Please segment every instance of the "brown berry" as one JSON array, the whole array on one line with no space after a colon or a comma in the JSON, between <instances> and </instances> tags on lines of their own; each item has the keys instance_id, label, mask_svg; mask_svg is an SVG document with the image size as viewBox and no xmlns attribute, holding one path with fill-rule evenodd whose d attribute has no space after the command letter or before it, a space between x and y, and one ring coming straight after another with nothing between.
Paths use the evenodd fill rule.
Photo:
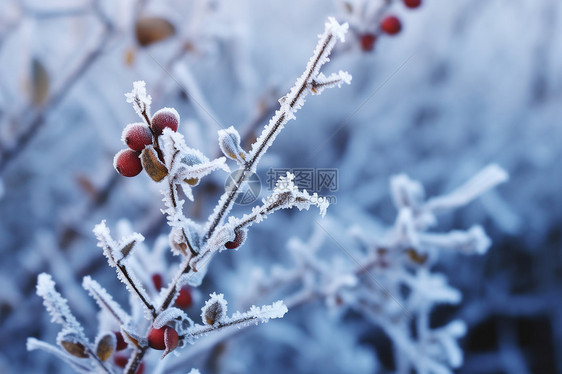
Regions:
<instances>
[{"instance_id":1,"label":"brown berry","mask_svg":"<svg viewBox=\"0 0 562 374\"><path fill-rule=\"evenodd\" d=\"M395 16L392 15L385 17L381 22L380 26L382 31L389 35L395 35L397 34L401 31L402 27L401 21Z\"/></svg>"},{"instance_id":2,"label":"brown berry","mask_svg":"<svg viewBox=\"0 0 562 374\"><path fill-rule=\"evenodd\" d=\"M191 289L187 286L184 286L180 291L175 301L175 306L181 309L185 309L190 308L193 302L191 293Z\"/></svg>"},{"instance_id":3,"label":"brown berry","mask_svg":"<svg viewBox=\"0 0 562 374\"><path fill-rule=\"evenodd\" d=\"M152 133L147 125L140 123L134 123L126 126L122 134L122 139L125 144L131 149L139 152L143 150L145 146L152 144L153 138Z\"/></svg>"},{"instance_id":4,"label":"brown berry","mask_svg":"<svg viewBox=\"0 0 562 374\"><path fill-rule=\"evenodd\" d=\"M125 149L120 151L115 155L114 160L114 167L117 171L117 172L126 177L133 177L137 175L141 172L143 168L141 162L139 158L139 153L134 151L130 149Z\"/></svg>"},{"instance_id":5,"label":"brown berry","mask_svg":"<svg viewBox=\"0 0 562 374\"><path fill-rule=\"evenodd\" d=\"M175 109L171 108L162 108L155 113L152 118L151 123L152 131L157 135L161 135L163 131L166 127L170 128L173 132L177 131L179 123L180 118L178 113Z\"/></svg>"}]
</instances>

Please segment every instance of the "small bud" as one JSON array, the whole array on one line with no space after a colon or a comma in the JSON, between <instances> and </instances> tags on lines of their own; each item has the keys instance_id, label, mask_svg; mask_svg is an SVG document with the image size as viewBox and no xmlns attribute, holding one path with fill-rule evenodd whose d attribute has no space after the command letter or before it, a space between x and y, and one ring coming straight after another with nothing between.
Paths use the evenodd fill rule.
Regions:
<instances>
[{"instance_id":1,"label":"small bud","mask_svg":"<svg viewBox=\"0 0 562 374\"><path fill-rule=\"evenodd\" d=\"M201 314L203 322L208 325L215 325L215 323L222 321L226 317L227 307L227 303L222 294L217 295L216 293L211 294L211 299L207 300L204 307L202 309L202 314Z\"/></svg>"},{"instance_id":2,"label":"small bud","mask_svg":"<svg viewBox=\"0 0 562 374\"><path fill-rule=\"evenodd\" d=\"M240 136L238 132L232 126L225 130L219 130L219 145L224 155L240 163L244 163L246 156L246 152L242 148L240 144Z\"/></svg>"},{"instance_id":3,"label":"small bud","mask_svg":"<svg viewBox=\"0 0 562 374\"><path fill-rule=\"evenodd\" d=\"M175 132L177 131L180 119L178 112L172 108L162 108L155 113L152 118L151 123L152 130L157 136L162 134L163 130L167 127Z\"/></svg>"},{"instance_id":4,"label":"small bud","mask_svg":"<svg viewBox=\"0 0 562 374\"><path fill-rule=\"evenodd\" d=\"M246 230L242 229L235 231L235 236L234 240L226 242L224 246L228 249L235 249L239 248L241 244L243 244L247 236Z\"/></svg>"},{"instance_id":5,"label":"small bud","mask_svg":"<svg viewBox=\"0 0 562 374\"><path fill-rule=\"evenodd\" d=\"M134 123L126 126L122 134L122 141L131 149L139 152L143 150L145 146L152 144L153 139L152 134L148 126L142 123Z\"/></svg>"},{"instance_id":6,"label":"small bud","mask_svg":"<svg viewBox=\"0 0 562 374\"><path fill-rule=\"evenodd\" d=\"M115 155L113 164L118 173L126 177L133 177L137 175L142 171L143 167L139 158L139 153L134 151L130 149L125 149L120 151Z\"/></svg>"},{"instance_id":7,"label":"small bud","mask_svg":"<svg viewBox=\"0 0 562 374\"><path fill-rule=\"evenodd\" d=\"M142 151L141 156L142 165L145 169L147 173L154 181L158 182L165 178L168 174L168 171L166 167L160 160L156 151L153 147L149 146Z\"/></svg>"}]
</instances>

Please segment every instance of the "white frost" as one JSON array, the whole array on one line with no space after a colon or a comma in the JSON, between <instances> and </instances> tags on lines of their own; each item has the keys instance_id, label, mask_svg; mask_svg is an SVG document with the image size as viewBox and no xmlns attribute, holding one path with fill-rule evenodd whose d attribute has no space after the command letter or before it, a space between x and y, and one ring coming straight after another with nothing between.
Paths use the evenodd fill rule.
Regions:
<instances>
[{"instance_id":1,"label":"white frost","mask_svg":"<svg viewBox=\"0 0 562 374\"><path fill-rule=\"evenodd\" d=\"M148 116L150 112L150 107L152 99L150 95L147 94L146 87L146 83L143 81L134 81L133 84L133 88L131 92L125 94L126 99L127 103L132 103L135 111L139 116L139 117L143 118L142 113L145 112Z\"/></svg>"}]
</instances>

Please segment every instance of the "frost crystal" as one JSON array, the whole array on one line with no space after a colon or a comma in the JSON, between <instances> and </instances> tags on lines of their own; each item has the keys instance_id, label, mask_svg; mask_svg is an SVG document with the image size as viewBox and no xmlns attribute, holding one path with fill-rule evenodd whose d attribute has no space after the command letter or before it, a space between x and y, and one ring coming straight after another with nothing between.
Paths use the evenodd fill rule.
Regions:
<instances>
[{"instance_id":1,"label":"frost crystal","mask_svg":"<svg viewBox=\"0 0 562 374\"><path fill-rule=\"evenodd\" d=\"M349 27L348 23L340 24L337 21L334 17L329 17L327 22L326 23L326 31L332 34L342 42L346 41L345 40L345 35L348 31Z\"/></svg>"},{"instance_id":2,"label":"frost crystal","mask_svg":"<svg viewBox=\"0 0 562 374\"><path fill-rule=\"evenodd\" d=\"M127 103L132 103L135 111L142 119L144 119L143 114L150 115L151 96L147 94L146 87L146 83L143 81L135 81L133 84L133 88L131 92L125 94L126 99Z\"/></svg>"},{"instance_id":3,"label":"frost crystal","mask_svg":"<svg viewBox=\"0 0 562 374\"><path fill-rule=\"evenodd\" d=\"M90 295L94 298L96 302L102 310L106 310L108 312L116 319L119 324L124 324L128 320L128 316L125 311L123 311L119 304L114 301L112 297L99 283L94 280L89 276L84 276L82 284L84 289L88 291Z\"/></svg>"},{"instance_id":4,"label":"frost crystal","mask_svg":"<svg viewBox=\"0 0 562 374\"><path fill-rule=\"evenodd\" d=\"M49 274L42 273L38 275L37 290L37 295L44 299L44 304L47 310L52 317L52 321L61 324L65 330L72 331L83 341L88 341L84 334L82 327L71 312L66 299L61 296L55 289L55 283Z\"/></svg>"}]
</instances>

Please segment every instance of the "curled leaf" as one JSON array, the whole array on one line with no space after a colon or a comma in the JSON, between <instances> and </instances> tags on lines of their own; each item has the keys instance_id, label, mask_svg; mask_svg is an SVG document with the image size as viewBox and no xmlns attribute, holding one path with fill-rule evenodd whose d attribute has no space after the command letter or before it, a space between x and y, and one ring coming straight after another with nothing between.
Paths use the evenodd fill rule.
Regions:
<instances>
[{"instance_id":1,"label":"curled leaf","mask_svg":"<svg viewBox=\"0 0 562 374\"><path fill-rule=\"evenodd\" d=\"M139 44L144 47L172 36L175 32L175 27L166 19L158 17L145 17L137 20L135 27L136 37Z\"/></svg>"},{"instance_id":2,"label":"curled leaf","mask_svg":"<svg viewBox=\"0 0 562 374\"><path fill-rule=\"evenodd\" d=\"M141 153L141 160L143 167L147 173L154 181L158 182L162 180L168 174L168 170L164 164L160 161L157 153L155 149L151 146L147 146Z\"/></svg>"}]
</instances>

